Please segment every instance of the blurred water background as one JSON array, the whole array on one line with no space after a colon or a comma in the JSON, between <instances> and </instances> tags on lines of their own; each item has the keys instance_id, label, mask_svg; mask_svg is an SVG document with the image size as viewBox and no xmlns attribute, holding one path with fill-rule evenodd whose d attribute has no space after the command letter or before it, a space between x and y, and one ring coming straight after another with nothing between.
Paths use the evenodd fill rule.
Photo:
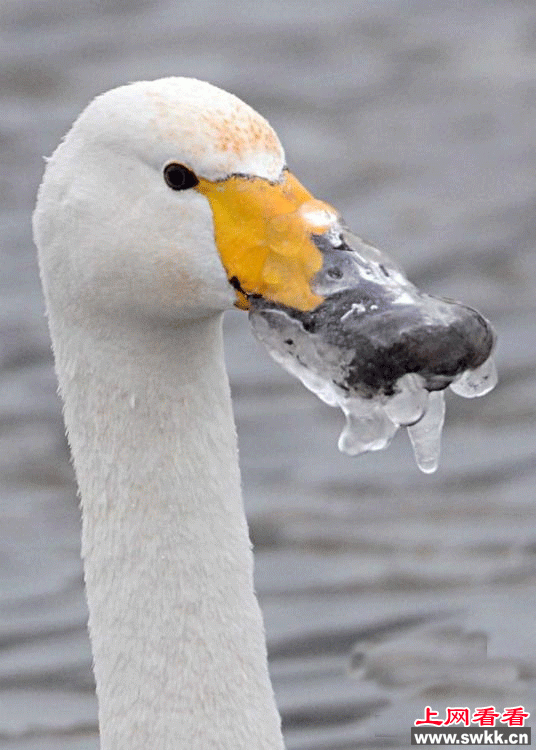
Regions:
<instances>
[{"instance_id":1,"label":"blurred water background","mask_svg":"<svg viewBox=\"0 0 536 750\"><path fill-rule=\"evenodd\" d=\"M266 620L272 673L289 750L341 750L409 746L409 728L426 706L516 706L536 711L536 452L534 443L536 335L536 7L533 0L405 0L298 0L285 3L148 0L2 0L0 11L0 248L2 273L0 277L0 745L7 750L96 750L98 741L79 547L79 512L58 403L29 218L44 162L77 114L94 94L127 81L177 74L204 78L232 91L268 117L285 144L290 168L318 196L339 207L351 227L402 262L412 280L428 292L463 300L491 318L497 330L500 386L483 400L468 402L449 393L440 470L430 477L417 472L405 434L399 434L388 451L350 460L335 448L342 418L272 364L250 335L246 317L237 312L227 316L227 354L239 433L244 490L256 553L256 581Z\"/></svg>"}]
</instances>

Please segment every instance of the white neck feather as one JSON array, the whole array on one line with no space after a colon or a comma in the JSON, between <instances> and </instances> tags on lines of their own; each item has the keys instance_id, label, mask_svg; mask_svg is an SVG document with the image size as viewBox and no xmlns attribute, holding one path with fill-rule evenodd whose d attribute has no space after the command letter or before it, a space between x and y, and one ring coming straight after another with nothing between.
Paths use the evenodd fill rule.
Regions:
<instances>
[{"instance_id":1,"label":"white neck feather","mask_svg":"<svg viewBox=\"0 0 536 750\"><path fill-rule=\"evenodd\" d=\"M251 551L241 497L235 431L223 354L220 314L176 327L135 330L118 322L116 330L80 327L51 321L58 373L65 402L65 417L81 493L83 514L83 554L98 697L102 750L278 750L283 747L280 725L267 670L263 623L253 589Z\"/></svg>"}]
</instances>

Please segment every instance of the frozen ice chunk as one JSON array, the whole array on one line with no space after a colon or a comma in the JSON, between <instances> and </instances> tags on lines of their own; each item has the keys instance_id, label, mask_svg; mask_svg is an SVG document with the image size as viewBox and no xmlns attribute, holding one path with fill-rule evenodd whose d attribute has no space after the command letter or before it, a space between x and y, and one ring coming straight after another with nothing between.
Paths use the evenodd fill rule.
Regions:
<instances>
[{"instance_id":1,"label":"frozen ice chunk","mask_svg":"<svg viewBox=\"0 0 536 750\"><path fill-rule=\"evenodd\" d=\"M331 406L338 406L344 413L346 421L338 442L339 450L351 455L384 449L389 445L400 426L407 426L417 465L424 473L432 473L437 469L440 452L440 441L445 412L443 390L433 390L423 376L412 372L402 375L388 392L380 391L373 395L362 389L358 381L352 389L349 385L353 353L350 349L327 342L322 334L322 330L312 333L304 328L299 320L294 318L286 310L265 308L250 314L253 331L275 361L297 378L323 401ZM452 386L454 390L470 396L486 392L492 388L496 377L492 359L476 369L464 372Z\"/></svg>"},{"instance_id":2,"label":"frozen ice chunk","mask_svg":"<svg viewBox=\"0 0 536 750\"><path fill-rule=\"evenodd\" d=\"M473 370L467 370L456 380L450 386L453 392L460 396L467 398L471 398L483 396L493 389L497 383L498 378L496 369L493 358L489 357L482 365Z\"/></svg>"},{"instance_id":3,"label":"frozen ice chunk","mask_svg":"<svg viewBox=\"0 0 536 750\"><path fill-rule=\"evenodd\" d=\"M347 357L335 347L318 341L313 337L308 335L299 324L282 310L271 310L260 314L250 313L250 320L254 334L265 347L272 358L329 406L339 406L344 393L336 384L337 377L342 378Z\"/></svg>"}]
</instances>

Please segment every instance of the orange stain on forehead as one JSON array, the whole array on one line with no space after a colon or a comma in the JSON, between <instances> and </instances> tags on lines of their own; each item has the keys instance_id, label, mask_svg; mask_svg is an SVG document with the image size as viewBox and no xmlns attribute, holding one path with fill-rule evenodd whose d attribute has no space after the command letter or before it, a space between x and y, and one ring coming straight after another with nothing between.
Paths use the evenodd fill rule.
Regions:
<instances>
[{"instance_id":1,"label":"orange stain on forehead","mask_svg":"<svg viewBox=\"0 0 536 750\"><path fill-rule=\"evenodd\" d=\"M247 105L232 95L222 92L212 101L199 98L184 103L164 95L160 92L147 91L155 115L151 119L151 126L165 139L176 146L178 152L183 151L185 162L202 176L214 177L214 172L219 172L222 178L234 173L249 173L248 164L261 154L267 155L281 168L283 164L283 149L275 132L264 118Z\"/></svg>"},{"instance_id":2,"label":"orange stain on forehead","mask_svg":"<svg viewBox=\"0 0 536 750\"><path fill-rule=\"evenodd\" d=\"M242 156L249 151L262 150L281 152L281 147L273 129L258 115L248 112L241 111L239 107L235 107L233 112L212 111L204 113L200 118L211 136L211 141L215 150L226 152L230 151L238 156Z\"/></svg>"}]
</instances>

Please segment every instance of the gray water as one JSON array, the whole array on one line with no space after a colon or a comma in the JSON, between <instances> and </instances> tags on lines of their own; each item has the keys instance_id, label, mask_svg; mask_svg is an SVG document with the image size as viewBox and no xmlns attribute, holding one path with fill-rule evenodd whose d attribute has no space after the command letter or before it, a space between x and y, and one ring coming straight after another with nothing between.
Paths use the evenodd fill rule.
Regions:
<instances>
[{"instance_id":1,"label":"gray water","mask_svg":"<svg viewBox=\"0 0 536 750\"><path fill-rule=\"evenodd\" d=\"M414 282L428 292L463 300L491 318L499 335L497 358L501 384L482 400L467 402L449 393L440 471L427 477L417 471L406 436L399 434L387 452L351 459L336 451L341 418L274 365L250 335L245 314L229 313L226 324L227 354L238 426L244 490L256 553L256 581L266 621L272 672L289 750L334 750L409 746L409 728L427 703L440 712L444 706L523 706L536 711L536 452L534 444L536 333L536 148L536 7L532 0L293 2L277 4L100 0L3 0L0 12L1 273L0 280L1 369L0 382L0 744L8 750L97 750L96 713L79 554L79 515L53 372L29 221L43 160L93 94L126 81L175 74L202 77L236 93L268 117L285 143L289 165L308 188L340 209L350 226L401 262Z\"/></svg>"}]
</instances>

